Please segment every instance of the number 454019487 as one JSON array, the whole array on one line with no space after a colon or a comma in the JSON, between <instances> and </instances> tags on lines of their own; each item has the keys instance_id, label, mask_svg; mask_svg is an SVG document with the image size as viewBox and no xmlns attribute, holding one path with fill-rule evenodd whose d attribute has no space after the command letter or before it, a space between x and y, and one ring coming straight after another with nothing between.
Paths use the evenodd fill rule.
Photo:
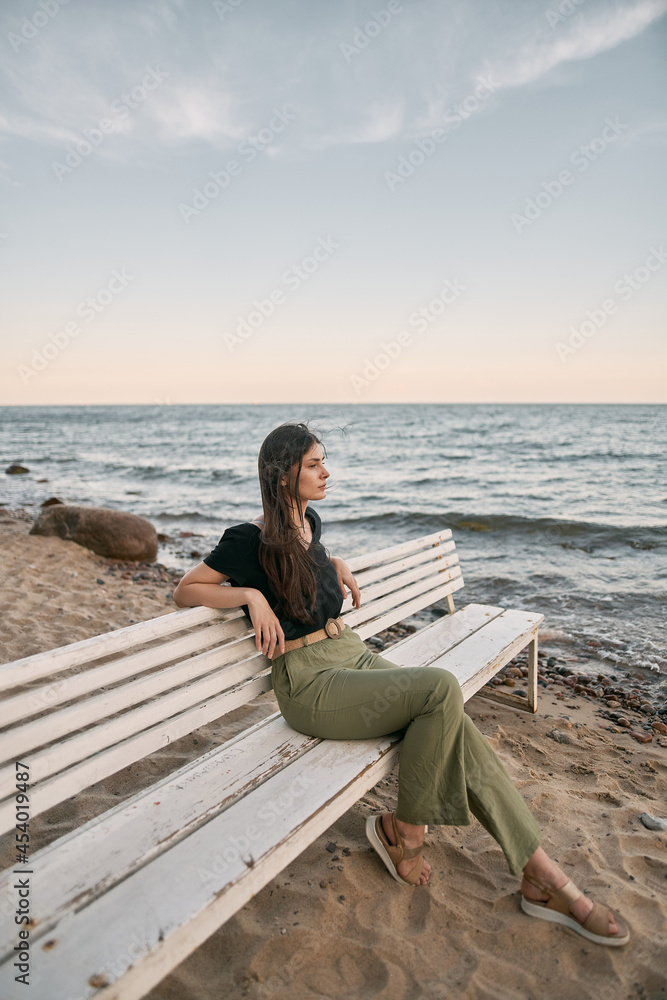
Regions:
<instances>
[{"instance_id":1,"label":"number 454019487","mask_svg":"<svg viewBox=\"0 0 667 1000\"><path fill-rule=\"evenodd\" d=\"M16 810L16 836L17 862L24 863L28 861L28 848L30 839L28 826L30 817L29 806L29 765L16 761L16 792L15 796Z\"/></svg>"}]
</instances>

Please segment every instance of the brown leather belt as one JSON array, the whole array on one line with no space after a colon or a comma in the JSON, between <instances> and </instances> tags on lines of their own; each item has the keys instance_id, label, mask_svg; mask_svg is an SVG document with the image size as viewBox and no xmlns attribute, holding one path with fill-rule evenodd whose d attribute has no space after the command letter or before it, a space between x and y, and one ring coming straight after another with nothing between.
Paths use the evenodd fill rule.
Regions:
<instances>
[{"instance_id":1,"label":"brown leather belt","mask_svg":"<svg viewBox=\"0 0 667 1000\"><path fill-rule=\"evenodd\" d=\"M342 617L335 618L329 618L326 622L324 628L318 630L307 635L291 640L286 640L284 645L285 647L284 651L287 652L307 645L308 646L325 638L339 639L344 630L344 623ZM279 645L277 643L274 652L273 658L277 657L280 653Z\"/></svg>"}]
</instances>

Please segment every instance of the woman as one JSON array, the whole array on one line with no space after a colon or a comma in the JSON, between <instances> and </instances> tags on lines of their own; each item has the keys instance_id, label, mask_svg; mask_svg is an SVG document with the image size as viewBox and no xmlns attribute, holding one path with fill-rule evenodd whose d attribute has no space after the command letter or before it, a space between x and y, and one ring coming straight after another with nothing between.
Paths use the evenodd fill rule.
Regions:
<instances>
[{"instance_id":1,"label":"woman","mask_svg":"<svg viewBox=\"0 0 667 1000\"><path fill-rule=\"evenodd\" d=\"M470 810L501 846L513 875L523 871L521 908L530 915L563 924L592 942L617 947L630 940L627 925L607 908L586 898L539 846L540 829L495 752L464 711L460 684L452 674L437 667L401 668L373 652L339 616L348 587L356 609L362 605L359 587L344 560L330 557L320 542L321 521L310 502L325 499L328 475L321 441L302 423L284 423L269 434L261 446L258 465L264 517L228 528L213 551L182 578L173 595L178 606L242 607L254 626L257 649L272 659L272 684L281 712L291 726L304 734L330 739L371 738L403 729L397 811L367 819L366 835L393 877L404 885L426 884L431 868L421 855L425 824L470 825ZM403 693L382 712L376 712L378 690L392 685Z\"/></svg>"}]
</instances>

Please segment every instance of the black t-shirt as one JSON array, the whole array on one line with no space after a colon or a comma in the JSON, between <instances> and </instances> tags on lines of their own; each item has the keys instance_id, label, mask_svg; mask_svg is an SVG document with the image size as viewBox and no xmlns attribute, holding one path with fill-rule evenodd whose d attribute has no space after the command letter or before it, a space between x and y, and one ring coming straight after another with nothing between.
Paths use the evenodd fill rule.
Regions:
<instances>
[{"instance_id":1,"label":"black t-shirt","mask_svg":"<svg viewBox=\"0 0 667 1000\"><path fill-rule=\"evenodd\" d=\"M230 585L257 589L265 596L272 610L276 611L278 600L259 561L260 526L246 522L227 528L217 545L203 561L207 566L229 578ZM305 514L311 522L313 535L310 547L315 557L314 570L317 582L317 590L313 623L304 623L278 616L286 640L291 640L323 628L328 618L338 618L344 599L339 585L336 571L320 542L321 530L321 518L313 508L307 507ZM250 619L248 606L243 606L246 616Z\"/></svg>"}]
</instances>

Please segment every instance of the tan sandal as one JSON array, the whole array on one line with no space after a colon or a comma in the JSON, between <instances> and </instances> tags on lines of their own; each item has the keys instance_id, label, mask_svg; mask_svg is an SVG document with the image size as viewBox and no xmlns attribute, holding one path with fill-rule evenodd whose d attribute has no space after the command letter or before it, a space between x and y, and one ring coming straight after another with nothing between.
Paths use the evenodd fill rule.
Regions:
<instances>
[{"instance_id":1,"label":"tan sandal","mask_svg":"<svg viewBox=\"0 0 667 1000\"><path fill-rule=\"evenodd\" d=\"M565 885L556 890L551 889L538 880L528 876L524 872L523 877L531 884L550 897L547 901L528 900L522 893L521 904L522 910L529 915L564 925L578 934L595 943L607 946L620 946L626 944L630 937L629 928L622 919L604 905L594 901L592 911L583 923L578 920L571 914L570 905L583 894L569 878ZM614 934L609 934L609 917L611 913L619 930Z\"/></svg>"},{"instance_id":2,"label":"tan sandal","mask_svg":"<svg viewBox=\"0 0 667 1000\"><path fill-rule=\"evenodd\" d=\"M385 834L381 815L367 817L366 825L366 835L369 841L380 857L394 879L404 885L416 886L420 883L423 861L421 854L421 846L413 848L406 848L400 835L394 813L391 813L396 845L392 845ZM402 877L397 870L397 866L404 860L408 860L418 857L419 861L406 877Z\"/></svg>"}]
</instances>

